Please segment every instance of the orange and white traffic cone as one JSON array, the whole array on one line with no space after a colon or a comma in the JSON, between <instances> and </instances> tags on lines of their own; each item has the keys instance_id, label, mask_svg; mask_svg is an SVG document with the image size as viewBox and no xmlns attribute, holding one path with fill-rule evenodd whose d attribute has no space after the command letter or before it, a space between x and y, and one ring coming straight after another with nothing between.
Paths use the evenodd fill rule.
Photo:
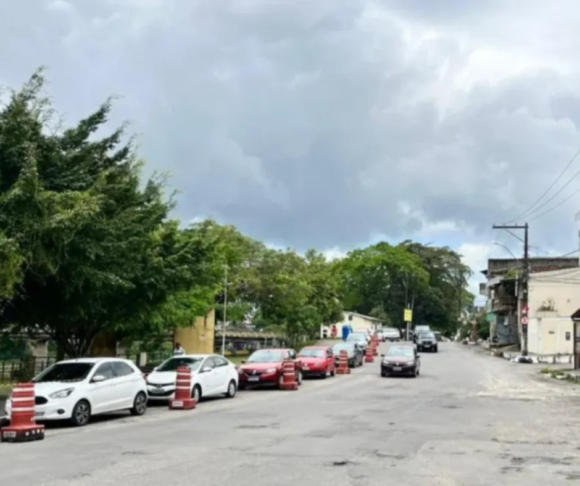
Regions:
<instances>
[{"instance_id":1,"label":"orange and white traffic cone","mask_svg":"<svg viewBox=\"0 0 580 486\"><path fill-rule=\"evenodd\" d=\"M351 372L350 368L348 364L348 352L345 350L341 350L339 356L339 366L336 371L336 374L342 375L345 374L350 374Z\"/></svg>"},{"instance_id":2,"label":"orange and white traffic cone","mask_svg":"<svg viewBox=\"0 0 580 486\"><path fill-rule=\"evenodd\" d=\"M365 363L373 363L374 361L373 352L374 352L372 344L368 346L367 346L365 354Z\"/></svg>"},{"instance_id":3,"label":"orange and white traffic cone","mask_svg":"<svg viewBox=\"0 0 580 486\"><path fill-rule=\"evenodd\" d=\"M195 409L197 404L196 400L191 395L191 372L190 368L186 366L182 366L177 369L176 385L174 397L169 403L169 409L172 410L178 409L185 410Z\"/></svg>"},{"instance_id":4,"label":"orange and white traffic cone","mask_svg":"<svg viewBox=\"0 0 580 486\"><path fill-rule=\"evenodd\" d=\"M284 360L282 364L283 381L280 385L280 389L290 391L294 391L298 390L298 384L296 380L296 369L295 364L293 360Z\"/></svg>"},{"instance_id":5,"label":"orange and white traffic cone","mask_svg":"<svg viewBox=\"0 0 580 486\"><path fill-rule=\"evenodd\" d=\"M36 424L35 417L35 396L34 383L17 384L13 389L11 399L11 412L10 425L0 430L0 442L26 442L40 440L44 439L44 426Z\"/></svg>"}]
</instances>

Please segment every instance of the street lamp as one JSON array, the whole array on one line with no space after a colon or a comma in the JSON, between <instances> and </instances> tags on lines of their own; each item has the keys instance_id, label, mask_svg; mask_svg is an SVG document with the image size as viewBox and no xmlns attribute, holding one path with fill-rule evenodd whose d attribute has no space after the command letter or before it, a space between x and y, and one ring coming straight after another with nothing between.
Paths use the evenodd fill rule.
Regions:
<instances>
[{"instance_id":1,"label":"street lamp","mask_svg":"<svg viewBox=\"0 0 580 486\"><path fill-rule=\"evenodd\" d=\"M222 335L222 356L226 357L225 356L226 329L227 315L227 309L228 287L228 268L227 263L224 267L224 305L223 312Z\"/></svg>"}]
</instances>

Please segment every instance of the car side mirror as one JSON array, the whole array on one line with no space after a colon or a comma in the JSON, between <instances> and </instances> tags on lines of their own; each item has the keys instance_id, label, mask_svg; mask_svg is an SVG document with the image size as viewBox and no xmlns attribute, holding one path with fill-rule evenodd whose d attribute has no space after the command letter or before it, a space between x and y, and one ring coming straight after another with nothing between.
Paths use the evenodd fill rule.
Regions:
<instances>
[{"instance_id":1,"label":"car side mirror","mask_svg":"<svg viewBox=\"0 0 580 486\"><path fill-rule=\"evenodd\" d=\"M383 354L379 355L383 358L385 357L385 354Z\"/></svg>"},{"instance_id":2,"label":"car side mirror","mask_svg":"<svg viewBox=\"0 0 580 486\"><path fill-rule=\"evenodd\" d=\"M245 364L246 362L246 360L242 360L241 363L241 364Z\"/></svg>"},{"instance_id":3,"label":"car side mirror","mask_svg":"<svg viewBox=\"0 0 580 486\"><path fill-rule=\"evenodd\" d=\"M92 377L91 383L99 383L105 381L105 376L101 375L96 375Z\"/></svg>"},{"instance_id":4,"label":"car side mirror","mask_svg":"<svg viewBox=\"0 0 580 486\"><path fill-rule=\"evenodd\" d=\"M201 371L203 373L211 372L214 369L208 366L205 367L203 367Z\"/></svg>"}]
</instances>

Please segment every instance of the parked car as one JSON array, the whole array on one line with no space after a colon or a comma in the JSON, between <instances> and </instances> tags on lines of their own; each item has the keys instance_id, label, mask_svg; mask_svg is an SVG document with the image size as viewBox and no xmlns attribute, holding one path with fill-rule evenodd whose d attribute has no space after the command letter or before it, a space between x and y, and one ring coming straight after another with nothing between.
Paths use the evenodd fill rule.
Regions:
<instances>
[{"instance_id":1,"label":"parked car","mask_svg":"<svg viewBox=\"0 0 580 486\"><path fill-rule=\"evenodd\" d=\"M396 342L400 341L401 337L400 331L396 328L388 327L390 328L383 328L382 330L382 334L384 337L384 341L395 342Z\"/></svg>"},{"instance_id":2,"label":"parked car","mask_svg":"<svg viewBox=\"0 0 580 486\"><path fill-rule=\"evenodd\" d=\"M83 426L89 423L91 417L100 414L125 410L129 410L132 415L139 416L145 414L147 409L147 389L144 376L138 368L129 360L110 358L84 358L57 362L31 380L35 385L35 415L37 421L69 420L74 426ZM6 415L11 416L11 398L6 401Z\"/></svg>"},{"instance_id":3,"label":"parked car","mask_svg":"<svg viewBox=\"0 0 580 486\"><path fill-rule=\"evenodd\" d=\"M364 353L361 347L355 342L350 342L340 342L335 344L332 348L333 353L335 357L335 361L337 368L339 365L340 357L340 351L344 350L347 351L348 359L348 363L350 368L355 368L363 365L364 361Z\"/></svg>"},{"instance_id":4,"label":"parked car","mask_svg":"<svg viewBox=\"0 0 580 486\"><path fill-rule=\"evenodd\" d=\"M430 326L425 324L421 325L416 325L413 331L413 342L415 342L416 343L418 335L423 332L427 331L427 332L431 331Z\"/></svg>"},{"instance_id":5,"label":"parked car","mask_svg":"<svg viewBox=\"0 0 580 486\"><path fill-rule=\"evenodd\" d=\"M352 332L348 337L346 341L346 342L350 342L355 343L363 350L363 353L366 352L366 349L369 343L369 339L367 334L362 332Z\"/></svg>"},{"instance_id":6,"label":"parked car","mask_svg":"<svg viewBox=\"0 0 580 486\"><path fill-rule=\"evenodd\" d=\"M437 340L434 333L430 331L422 331L417 337L416 343L418 351L422 351L427 350L433 352L438 352L438 345Z\"/></svg>"},{"instance_id":7,"label":"parked car","mask_svg":"<svg viewBox=\"0 0 580 486\"><path fill-rule=\"evenodd\" d=\"M381 355L382 359L381 364L381 377L387 377L393 375L408 375L416 378L420 373L420 357L414 345L397 345L390 347L386 354Z\"/></svg>"},{"instance_id":8,"label":"parked car","mask_svg":"<svg viewBox=\"0 0 580 486\"><path fill-rule=\"evenodd\" d=\"M223 356L199 354L200 355L183 355L170 358L157 367L146 378L149 401L168 401L174 398L177 374L177 369L184 366L189 368L191 375L191 397L198 401L203 397L223 395L232 399L237 393L239 376L235 366Z\"/></svg>"},{"instance_id":9,"label":"parked car","mask_svg":"<svg viewBox=\"0 0 580 486\"><path fill-rule=\"evenodd\" d=\"M294 362L295 370L295 378L299 386L302 384L302 367L295 350L294 349L263 349L255 351L238 369L239 375L239 382L240 390L252 385L272 385L280 387L284 380L282 368L283 361L289 359Z\"/></svg>"},{"instance_id":10,"label":"parked car","mask_svg":"<svg viewBox=\"0 0 580 486\"><path fill-rule=\"evenodd\" d=\"M434 331L433 333L435 336L437 342L439 342L443 341L443 337L440 331Z\"/></svg>"},{"instance_id":11,"label":"parked car","mask_svg":"<svg viewBox=\"0 0 580 486\"><path fill-rule=\"evenodd\" d=\"M336 366L333 352L331 347L326 346L309 346L304 348L297 354L302 367L302 373L303 377L314 376L319 376L323 378L326 378L330 376L335 376L335 370Z\"/></svg>"}]
</instances>

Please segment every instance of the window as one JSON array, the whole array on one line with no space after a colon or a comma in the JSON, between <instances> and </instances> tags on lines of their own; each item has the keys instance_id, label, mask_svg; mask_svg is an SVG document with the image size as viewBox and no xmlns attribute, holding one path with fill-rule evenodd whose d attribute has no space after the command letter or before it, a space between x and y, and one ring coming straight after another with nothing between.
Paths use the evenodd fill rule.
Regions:
<instances>
[{"instance_id":1,"label":"window","mask_svg":"<svg viewBox=\"0 0 580 486\"><path fill-rule=\"evenodd\" d=\"M215 361L213 357L208 357L204 362L202 366L202 370L204 368L212 368L212 369L216 367L216 365Z\"/></svg>"},{"instance_id":2,"label":"window","mask_svg":"<svg viewBox=\"0 0 580 486\"><path fill-rule=\"evenodd\" d=\"M196 357L175 357L171 358L163 363L158 367L157 371L164 372L173 372L177 371L177 368L183 366L187 366L193 371L197 370L202 362L202 358Z\"/></svg>"},{"instance_id":3,"label":"window","mask_svg":"<svg viewBox=\"0 0 580 486\"><path fill-rule=\"evenodd\" d=\"M133 368L131 367L126 363L120 361L116 361L111 363L114 372L117 377L121 377L130 375L134 373L135 372Z\"/></svg>"},{"instance_id":4,"label":"window","mask_svg":"<svg viewBox=\"0 0 580 486\"><path fill-rule=\"evenodd\" d=\"M33 381L38 383L47 382L71 382L82 381L87 378L90 372L94 367L94 363L78 362L67 363L58 363L47 369L37 376Z\"/></svg>"},{"instance_id":5,"label":"window","mask_svg":"<svg viewBox=\"0 0 580 486\"><path fill-rule=\"evenodd\" d=\"M107 362L100 365L95 372L94 376L100 375L105 377L105 380L111 379L115 377L115 375L112 367L110 362Z\"/></svg>"},{"instance_id":6,"label":"window","mask_svg":"<svg viewBox=\"0 0 580 486\"><path fill-rule=\"evenodd\" d=\"M214 356L213 359L216 367L221 367L226 366L228 365L228 361L224 358L219 356Z\"/></svg>"}]
</instances>

